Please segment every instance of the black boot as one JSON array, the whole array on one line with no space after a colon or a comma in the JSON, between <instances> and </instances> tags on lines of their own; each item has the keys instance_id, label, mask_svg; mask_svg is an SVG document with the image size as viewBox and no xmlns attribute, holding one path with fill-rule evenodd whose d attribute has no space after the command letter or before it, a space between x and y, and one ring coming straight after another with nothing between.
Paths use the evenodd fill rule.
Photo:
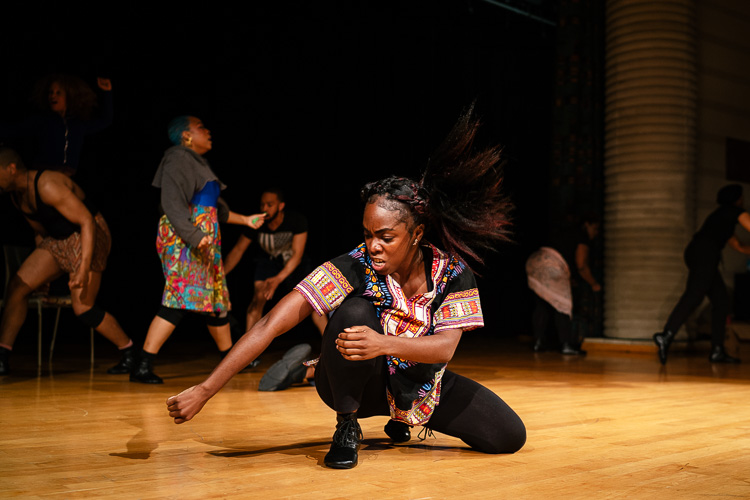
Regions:
<instances>
[{"instance_id":1,"label":"black boot","mask_svg":"<svg viewBox=\"0 0 750 500\"><path fill-rule=\"evenodd\" d=\"M122 374L131 373L135 367L137 362L136 355L136 350L134 346L121 350L121 360L115 365L107 370L107 374Z\"/></svg>"},{"instance_id":2,"label":"black boot","mask_svg":"<svg viewBox=\"0 0 750 500\"><path fill-rule=\"evenodd\" d=\"M675 336L675 333L670 331L665 331L661 333L656 333L653 335L653 339L658 348L658 353L659 359L662 365L666 364L668 350Z\"/></svg>"},{"instance_id":3,"label":"black boot","mask_svg":"<svg viewBox=\"0 0 750 500\"><path fill-rule=\"evenodd\" d=\"M9 355L11 351L3 347L0 347L0 375L6 375L10 372L9 361Z\"/></svg>"},{"instance_id":4,"label":"black boot","mask_svg":"<svg viewBox=\"0 0 750 500\"><path fill-rule=\"evenodd\" d=\"M356 413L348 413L346 414L337 414L337 423L336 430L333 437L333 441L329 451L324 458L325 465L330 468L341 469L350 469L356 466L358 461L358 452L363 435L360 427L357 421Z\"/></svg>"},{"instance_id":5,"label":"black boot","mask_svg":"<svg viewBox=\"0 0 750 500\"><path fill-rule=\"evenodd\" d=\"M718 345L713 347L709 358L710 362L715 363L737 364L741 362L741 360L737 358L731 356L727 354L723 346Z\"/></svg>"},{"instance_id":6,"label":"black boot","mask_svg":"<svg viewBox=\"0 0 750 500\"><path fill-rule=\"evenodd\" d=\"M389 422L385 425L384 429L385 433L389 436L394 443L401 443L409 441L411 438L410 429L412 428L407 424L399 421L393 420L389 420Z\"/></svg>"},{"instance_id":7,"label":"black boot","mask_svg":"<svg viewBox=\"0 0 750 500\"><path fill-rule=\"evenodd\" d=\"M138 362L130 375L130 382L138 382L146 384L162 384L163 380L152 372L152 368L155 355L147 352L143 351Z\"/></svg>"}]
</instances>

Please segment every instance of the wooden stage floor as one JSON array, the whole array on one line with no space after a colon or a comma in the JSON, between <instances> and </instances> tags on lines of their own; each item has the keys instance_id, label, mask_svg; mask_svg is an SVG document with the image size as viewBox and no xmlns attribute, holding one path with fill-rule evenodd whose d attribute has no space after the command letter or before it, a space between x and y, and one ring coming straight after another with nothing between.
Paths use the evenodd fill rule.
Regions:
<instances>
[{"instance_id":1,"label":"wooden stage floor","mask_svg":"<svg viewBox=\"0 0 750 500\"><path fill-rule=\"evenodd\" d=\"M654 353L591 352L587 358L565 358L555 353L533 354L527 344L515 340L489 341L484 336L467 334L450 368L481 382L505 399L525 421L528 431L527 445L515 455L486 455L469 450L461 441L442 435L394 447L382 432L386 417L361 420L365 438L358 467L351 470L329 470L322 464L334 427L334 415L319 400L313 387L297 387L283 392L261 393L256 390L263 371L282 354L281 349L265 353L260 368L239 375L191 422L177 426L166 416L165 398L203 379L218 357L205 346L186 346L184 354L163 356L156 370L167 382L159 387L129 383L126 376L108 376L104 370L115 362L114 353L102 347L94 369L70 369L73 354L57 354L51 370L46 366L38 377L33 353L12 358L13 375L0 378L1 421L0 452L0 498L125 498L129 499L278 498L386 498L409 499L446 498L655 498L749 498L750 490L750 359L740 366L710 365L706 353L675 353L667 366L661 368ZM78 366L86 366L85 348Z\"/></svg>"}]
</instances>

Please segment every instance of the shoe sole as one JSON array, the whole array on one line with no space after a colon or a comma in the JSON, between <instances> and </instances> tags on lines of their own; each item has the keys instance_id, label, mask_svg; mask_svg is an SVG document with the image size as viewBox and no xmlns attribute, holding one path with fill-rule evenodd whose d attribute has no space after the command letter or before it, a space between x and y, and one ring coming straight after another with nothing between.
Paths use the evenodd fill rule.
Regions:
<instances>
[{"instance_id":1,"label":"shoe sole","mask_svg":"<svg viewBox=\"0 0 750 500\"><path fill-rule=\"evenodd\" d=\"M162 384L164 383L162 379L161 378L149 380L144 380L136 378L131 376L129 379L130 382L133 382L145 384L150 384L155 385Z\"/></svg>"},{"instance_id":2,"label":"shoe sole","mask_svg":"<svg viewBox=\"0 0 750 500\"><path fill-rule=\"evenodd\" d=\"M263 376L260 381L258 391L268 392L282 390L289 387L294 379L293 375L299 374L300 370L306 370L306 368L302 363L310 356L311 350L311 346L307 344L300 344L289 349L280 360L273 364Z\"/></svg>"},{"instance_id":3,"label":"shoe sole","mask_svg":"<svg viewBox=\"0 0 750 500\"><path fill-rule=\"evenodd\" d=\"M336 469L351 469L357 466L356 462L351 464L329 463L325 463L325 466L329 468Z\"/></svg>"}]
</instances>

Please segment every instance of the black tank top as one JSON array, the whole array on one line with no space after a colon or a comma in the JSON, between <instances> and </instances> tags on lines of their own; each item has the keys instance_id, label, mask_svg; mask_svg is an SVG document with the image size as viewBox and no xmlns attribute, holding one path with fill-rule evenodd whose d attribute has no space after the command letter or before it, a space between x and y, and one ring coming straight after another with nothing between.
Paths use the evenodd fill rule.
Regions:
<instances>
[{"instance_id":1,"label":"black tank top","mask_svg":"<svg viewBox=\"0 0 750 500\"><path fill-rule=\"evenodd\" d=\"M44 170L39 170L36 175L34 181L35 191L36 211L32 213L22 212L29 219L39 223L50 237L57 239L64 239L76 232L80 231L80 226L71 222L62 215L53 207L43 202L39 194L38 187L38 181ZM82 201L91 214L95 215L99 212L87 198Z\"/></svg>"}]
</instances>

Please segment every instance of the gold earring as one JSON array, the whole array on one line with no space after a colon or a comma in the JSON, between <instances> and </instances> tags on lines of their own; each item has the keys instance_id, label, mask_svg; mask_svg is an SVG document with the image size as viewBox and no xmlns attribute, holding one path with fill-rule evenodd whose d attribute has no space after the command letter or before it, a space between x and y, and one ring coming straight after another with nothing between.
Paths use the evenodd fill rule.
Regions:
<instances>
[{"instance_id":1,"label":"gold earring","mask_svg":"<svg viewBox=\"0 0 750 500\"><path fill-rule=\"evenodd\" d=\"M187 136L187 137L185 140L185 146L187 147L191 147L192 145L192 138L191 136Z\"/></svg>"}]
</instances>

